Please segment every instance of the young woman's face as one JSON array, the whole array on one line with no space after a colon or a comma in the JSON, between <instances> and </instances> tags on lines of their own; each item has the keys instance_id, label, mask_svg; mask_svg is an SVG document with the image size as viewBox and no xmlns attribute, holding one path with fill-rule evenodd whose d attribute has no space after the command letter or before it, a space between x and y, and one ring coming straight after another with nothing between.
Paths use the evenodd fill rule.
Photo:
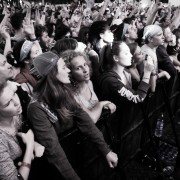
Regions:
<instances>
[{"instance_id":1,"label":"young woman's face","mask_svg":"<svg viewBox=\"0 0 180 180\"><path fill-rule=\"evenodd\" d=\"M90 70L88 65L86 61L83 56L78 56L74 58L73 58L70 63L71 68L71 72L73 79L74 79L79 82L86 81L88 81L90 78Z\"/></svg>"},{"instance_id":2,"label":"young woman's face","mask_svg":"<svg viewBox=\"0 0 180 180\"><path fill-rule=\"evenodd\" d=\"M6 86L3 90L2 94L0 96L0 115L4 117L12 117L18 115L22 113L22 109L19 98L16 93L17 87L17 86L9 82L8 82Z\"/></svg>"},{"instance_id":3,"label":"young woman's face","mask_svg":"<svg viewBox=\"0 0 180 180\"><path fill-rule=\"evenodd\" d=\"M108 29L107 30L106 29L104 33L100 33L102 34L100 35L104 42L111 43L113 42L114 38L114 36L112 32Z\"/></svg>"},{"instance_id":4,"label":"young woman's face","mask_svg":"<svg viewBox=\"0 0 180 180\"><path fill-rule=\"evenodd\" d=\"M57 63L57 66L58 72L56 76L59 81L65 84L70 83L70 80L69 75L70 71L67 67L63 59L61 58L60 58Z\"/></svg>"},{"instance_id":5,"label":"young woman's face","mask_svg":"<svg viewBox=\"0 0 180 180\"><path fill-rule=\"evenodd\" d=\"M144 60L145 56L140 47L138 45L134 54L134 59L135 63L138 63L139 64Z\"/></svg>"},{"instance_id":6,"label":"young woman's face","mask_svg":"<svg viewBox=\"0 0 180 180\"><path fill-rule=\"evenodd\" d=\"M35 42L32 47L31 50L30 54L30 58L31 60L38 56L38 55L42 54L42 50L39 44L38 45L38 41L37 43Z\"/></svg>"},{"instance_id":7,"label":"young woman's face","mask_svg":"<svg viewBox=\"0 0 180 180\"><path fill-rule=\"evenodd\" d=\"M124 43L121 43L119 46L120 50L120 52L118 56L118 64L124 67L130 66L132 63L132 53L131 55L129 47Z\"/></svg>"}]
</instances>

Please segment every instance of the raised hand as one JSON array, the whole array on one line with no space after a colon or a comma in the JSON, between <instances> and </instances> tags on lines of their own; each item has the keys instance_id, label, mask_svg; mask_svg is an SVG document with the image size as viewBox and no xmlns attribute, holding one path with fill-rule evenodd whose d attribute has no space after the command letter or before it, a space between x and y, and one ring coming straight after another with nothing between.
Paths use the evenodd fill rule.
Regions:
<instances>
[{"instance_id":1,"label":"raised hand","mask_svg":"<svg viewBox=\"0 0 180 180\"><path fill-rule=\"evenodd\" d=\"M10 34L8 32L8 27L3 25L4 26L0 26L0 34L5 40L9 38L10 40Z\"/></svg>"}]
</instances>

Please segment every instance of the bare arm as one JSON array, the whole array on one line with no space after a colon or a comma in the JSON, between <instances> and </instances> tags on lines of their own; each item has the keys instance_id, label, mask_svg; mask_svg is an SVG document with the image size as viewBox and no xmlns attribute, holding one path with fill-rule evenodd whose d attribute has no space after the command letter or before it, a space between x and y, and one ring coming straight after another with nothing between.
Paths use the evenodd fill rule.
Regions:
<instances>
[{"instance_id":1,"label":"bare arm","mask_svg":"<svg viewBox=\"0 0 180 180\"><path fill-rule=\"evenodd\" d=\"M26 134L24 133L17 133L19 134L17 135L21 137L23 142L25 143L26 147L25 153L23 158L23 162L22 160L21 165L19 169L19 172L24 179L25 180L27 180L29 175L30 169L31 161L33 157L34 140L34 135L32 131L33 130L29 130Z\"/></svg>"},{"instance_id":2,"label":"bare arm","mask_svg":"<svg viewBox=\"0 0 180 180\"><path fill-rule=\"evenodd\" d=\"M7 31L7 26L0 26L0 34L4 39L6 41L4 51L4 55L6 56L9 51L12 51L11 46L11 39L9 33Z\"/></svg>"}]
</instances>

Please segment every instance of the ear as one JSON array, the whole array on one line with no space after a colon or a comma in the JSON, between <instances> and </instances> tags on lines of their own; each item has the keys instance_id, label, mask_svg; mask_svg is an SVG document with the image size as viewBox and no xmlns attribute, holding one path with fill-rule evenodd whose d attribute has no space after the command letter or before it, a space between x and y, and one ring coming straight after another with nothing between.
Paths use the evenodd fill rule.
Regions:
<instances>
[{"instance_id":1,"label":"ear","mask_svg":"<svg viewBox=\"0 0 180 180\"><path fill-rule=\"evenodd\" d=\"M127 38L129 38L129 34L127 34L123 35Z\"/></svg>"},{"instance_id":2,"label":"ear","mask_svg":"<svg viewBox=\"0 0 180 180\"><path fill-rule=\"evenodd\" d=\"M103 33L100 33L100 37L102 40L104 36Z\"/></svg>"},{"instance_id":3,"label":"ear","mask_svg":"<svg viewBox=\"0 0 180 180\"><path fill-rule=\"evenodd\" d=\"M152 37L148 37L148 42L152 42L151 43L153 42L153 38Z\"/></svg>"},{"instance_id":4,"label":"ear","mask_svg":"<svg viewBox=\"0 0 180 180\"><path fill-rule=\"evenodd\" d=\"M115 55L113 55L113 58L115 62L118 62L118 57Z\"/></svg>"}]
</instances>

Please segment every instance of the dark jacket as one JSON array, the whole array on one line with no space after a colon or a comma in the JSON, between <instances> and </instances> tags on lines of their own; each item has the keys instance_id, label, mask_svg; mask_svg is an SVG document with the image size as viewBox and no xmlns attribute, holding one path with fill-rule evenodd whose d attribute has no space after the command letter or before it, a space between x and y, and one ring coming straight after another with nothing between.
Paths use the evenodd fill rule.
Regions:
<instances>
[{"instance_id":1,"label":"dark jacket","mask_svg":"<svg viewBox=\"0 0 180 180\"><path fill-rule=\"evenodd\" d=\"M62 131L63 128L60 123L60 119L53 118L57 115L56 114L50 113L44 108L43 109L43 105L36 101L31 103L30 104L28 108L28 116L32 125L33 129L33 131L38 142L44 146L45 146L45 155L49 163L54 166L63 177L68 180L80 180L79 176L76 173L69 162L63 149L59 141ZM71 118L74 122L72 123L70 122L71 125L76 124L77 128L87 137L93 142L103 155L106 156L110 151L110 150L105 142L101 132L100 132L94 124L89 116L83 110L79 109L78 113L76 114L76 118Z\"/></svg>"},{"instance_id":2,"label":"dark jacket","mask_svg":"<svg viewBox=\"0 0 180 180\"><path fill-rule=\"evenodd\" d=\"M158 61L158 69L161 69L168 72L170 75L170 76L174 78L176 76L176 72L177 72L167 52L165 47L162 45L161 45L157 48L156 52Z\"/></svg>"},{"instance_id":3,"label":"dark jacket","mask_svg":"<svg viewBox=\"0 0 180 180\"><path fill-rule=\"evenodd\" d=\"M101 75L99 80L99 84L101 91L101 98L105 100L109 100L115 103L117 106L124 101L125 102L129 101L133 103L138 96L140 99L144 99L150 86L150 85L142 81L141 82L138 87L136 91L133 90L130 83L129 87L123 84L119 75L113 71L108 71L106 72L105 72ZM126 71L127 77L128 75L128 73L130 78L130 74Z\"/></svg>"}]
</instances>

